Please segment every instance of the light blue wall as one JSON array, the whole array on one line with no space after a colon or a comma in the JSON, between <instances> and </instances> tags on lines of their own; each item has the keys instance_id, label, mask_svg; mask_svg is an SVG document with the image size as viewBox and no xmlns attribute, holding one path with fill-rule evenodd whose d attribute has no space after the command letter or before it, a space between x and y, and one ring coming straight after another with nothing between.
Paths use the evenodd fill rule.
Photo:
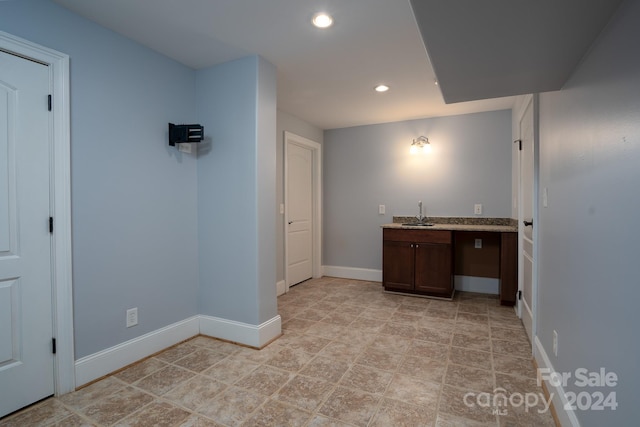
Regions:
<instances>
[{"instance_id":1,"label":"light blue wall","mask_svg":"<svg viewBox=\"0 0 640 427\"><path fill-rule=\"evenodd\" d=\"M323 144L324 168L323 172L324 218L323 265L353 267L380 270L382 261L381 224L392 222L392 215L418 215L417 201L422 200L428 216L473 216L474 203L482 203L484 217L511 217L511 110L490 112L363 126L325 131ZM428 155L410 155L409 148L412 140L421 135L428 136L434 151ZM378 215L379 204L386 205L386 215Z\"/></svg>"},{"instance_id":2,"label":"light blue wall","mask_svg":"<svg viewBox=\"0 0 640 427\"><path fill-rule=\"evenodd\" d=\"M10 33L70 55L72 213L75 347L78 358L112 346L196 314L198 285L196 209L196 162L194 157L179 154L167 145L167 122L190 122L195 120L195 75L194 71L76 15L49 1L22 0L0 2L0 30ZM125 310L132 307L139 308L139 326L125 329Z\"/></svg>"},{"instance_id":3,"label":"light blue wall","mask_svg":"<svg viewBox=\"0 0 640 427\"><path fill-rule=\"evenodd\" d=\"M277 70L274 66L258 56L257 78L258 82L257 93L256 121L257 125L256 136L256 159L255 164L257 193L255 213L258 227L257 242L257 273L256 280L258 293L257 297L259 302L258 323L266 322L277 315L276 282L276 224L276 172L277 168L276 155L277 151L275 134L277 126Z\"/></svg>"},{"instance_id":4,"label":"light blue wall","mask_svg":"<svg viewBox=\"0 0 640 427\"><path fill-rule=\"evenodd\" d=\"M617 374L620 382L616 388L577 388L572 378L565 390L577 392L616 392L619 405L615 411L576 411L582 426L637 425L640 420L638 398L640 341L638 333L640 289L638 285L638 244L640 236L637 225L640 208L640 58L637 51L640 38L640 1L626 1L562 91L540 95L540 188L548 188L548 208L539 207L539 295L538 336L556 371L574 373L577 367L597 371L602 367ZM558 357L552 351L553 329L558 332Z\"/></svg>"},{"instance_id":5,"label":"light blue wall","mask_svg":"<svg viewBox=\"0 0 640 427\"><path fill-rule=\"evenodd\" d=\"M198 157L198 210L200 277L200 313L255 325L276 316L275 277L275 113L275 68L255 55L196 72L198 120L205 126L208 141Z\"/></svg>"}]
</instances>

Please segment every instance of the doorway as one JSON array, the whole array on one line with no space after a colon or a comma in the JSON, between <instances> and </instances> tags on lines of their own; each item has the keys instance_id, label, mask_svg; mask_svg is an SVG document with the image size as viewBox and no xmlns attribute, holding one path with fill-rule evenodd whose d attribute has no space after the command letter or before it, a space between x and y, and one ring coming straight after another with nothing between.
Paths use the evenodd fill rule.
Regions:
<instances>
[{"instance_id":1,"label":"doorway","mask_svg":"<svg viewBox=\"0 0 640 427\"><path fill-rule=\"evenodd\" d=\"M520 277L519 284L518 315L522 320L527 334L531 343L533 344L536 331L537 281L537 258L536 254L537 248L536 240L537 230L537 204L536 145L536 119L535 110L536 102L534 96L528 96L523 104L519 117L519 155L520 161L519 196L519 240L520 254L519 265Z\"/></svg>"},{"instance_id":2,"label":"doorway","mask_svg":"<svg viewBox=\"0 0 640 427\"><path fill-rule=\"evenodd\" d=\"M0 93L2 97L0 112L0 173L3 177L0 196L0 262L0 301L2 317L0 329L0 417L51 394L59 395L75 390L74 371L71 266L69 95L69 60L68 56L0 31L0 52L2 63L0 70Z\"/></svg>"},{"instance_id":3,"label":"doorway","mask_svg":"<svg viewBox=\"0 0 640 427\"><path fill-rule=\"evenodd\" d=\"M296 284L311 278L321 277L321 221L322 217L321 192L321 144L288 132L284 132L284 165L285 237L285 291Z\"/></svg>"}]
</instances>

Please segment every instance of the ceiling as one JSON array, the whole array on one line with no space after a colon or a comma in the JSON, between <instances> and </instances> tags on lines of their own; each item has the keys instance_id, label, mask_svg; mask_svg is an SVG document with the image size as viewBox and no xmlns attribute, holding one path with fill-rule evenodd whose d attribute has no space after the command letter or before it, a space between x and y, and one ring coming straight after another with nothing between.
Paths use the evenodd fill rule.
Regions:
<instances>
[{"instance_id":1,"label":"ceiling","mask_svg":"<svg viewBox=\"0 0 640 427\"><path fill-rule=\"evenodd\" d=\"M521 92L494 90L479 96L462 96L457 94L450 99L484 99L479 101L445 104L421 36L409 0L53 0L59 4L99 24L195 69L201 69L249 55L259 54L278 68L278 108L324 129L512 108L514 98L510 96ZM429 16L429 8L448 11L439 17L450 19L456 8L443 6L461 1L420 0L413 2L424 6L419 8L422 36L430 37L429 29L438 18ZM318 11L326 11L334 17L334 25L324 31L311 26L311 19ZM458 67L450 61L438 68L438 77L448 90L460 84L460 79L447 80L448 73ZM464 26L444 21L438 23L438 28L467 34L458 38L463 43L475 34ZM470 4L490 4L520 18L518 11L504 6L514 0L466 0ZM475 64L482 64L482 57L472 56L476 62L464 63L472 77ZM387 93L377 93L372 89L381 82L391 87ZM571 2L614 3L618 0L562 0ZM436 52L446 51L446 37L439 37ZM458 46L451 56L469 54ZM470 77L471 86L481 85L482 79ZM491 61L499 65L510 61L496 61L492 56ZM442 57L439 53L431 57L440 62ZM543 0L546 5L560 0ZM484 31L483 37L491 36L491 31ZM503 19L509 20L515 17L502 15ZM538 6L541 1L527 2ZM549 17L543 13L540 19Z\"/></svg>"},{"instance_id":2,"label":"ceiling","mask_svg":"<svg viewBox=\"0 0 640 427\"><path fill-rule=\"evenodd\" d=\"M451 103L504 96L560 90L620 5L621 0L459 0L453 1L431 0L411 0L412 7L428 52L434 67L445 101Z\"/></svg>"}]
</instances>

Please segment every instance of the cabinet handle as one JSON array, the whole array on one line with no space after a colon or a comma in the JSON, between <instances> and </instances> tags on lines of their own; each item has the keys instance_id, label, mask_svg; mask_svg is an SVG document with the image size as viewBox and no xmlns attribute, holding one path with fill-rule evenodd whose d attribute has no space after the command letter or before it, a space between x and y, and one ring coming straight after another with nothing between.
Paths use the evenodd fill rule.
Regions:
<instances>
[{"instance_id":1,"label":"cabinet handle","mask_svg":"<svg viewBox=\"0 0 640 427\"><path fill-rule=\"evenodd\" d=\"M410 247L413 248L414 248L414 244L410 244Z\"/></svg>"},{"instance_id":2,"label":"cabinet handle","mask_svg":"<svg viewBox=\"0 0 640 427\"><path fill-rule=\"evenodd\" d=\"M529 221L523 220L523 223L525 227L528 226L533 226L533 221Z\"/></svg>"},{"instance_id":3,"label":"cabinet handle","mask_svg":"<svg viewBox=\"0 0 640 427\"><path fill-rule=\"evenodd\" d=\"M290 226L293 222L294 221L288 221L288 223Z\"/></svg>"},{"instance_id":4,"label":"cabinet handle","mask_svg":"<svg viewBox=\"0 0 640 427\"><path fill-rule=\"evenodd\" d=\"M414 246L417 248L419 248L419 245L417 244Z\"/></svg>"}]
</instances>

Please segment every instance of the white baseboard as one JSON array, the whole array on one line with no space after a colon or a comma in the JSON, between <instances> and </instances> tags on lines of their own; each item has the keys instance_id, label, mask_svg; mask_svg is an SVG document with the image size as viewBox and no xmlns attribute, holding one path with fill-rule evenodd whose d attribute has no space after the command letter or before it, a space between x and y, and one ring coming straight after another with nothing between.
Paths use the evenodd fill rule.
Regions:
<instances>
[{"instance_id":1,"label":"white baseboard","mask_svg":"<svg viewBox=\"0 0 640 427\"><path fill-rule=\"evenodd\" d=\"M327 276L350 279L380 282L382 281L382 271L380 270L359 268L352 267L332 266L325 265L323 268L323 274Z\"/></svg>"},{"instance_id":2,"label":"white baseboard","mask_svg":"<svg viewBox=\"0 0 640 427\"><path fill-rule=\"evenodd\" d=\"M199 316L192 317L157 330L85 357L75 360L75 382L76 388L102 377L182 341L199 334Z\"/></svg>"},{"instance_id":3,"label":"white baseboard","mask_svg":"<svg viewBox=\"0 0 640 427\"><path fill-rule=\"evenodd\" d=\"M554 407L559 421L562 426L569 426L580 427L580 424L576 416L574 411L566 411L564 405L568 403L562 385L554 386L549 381L545 381L547 389L552 396L553 405ZM549 370L549 372L555 372L552 364L537 335L534 339L535 351L535 357L538 368L545 368Z\"/></svg>"},{"instance_id":4,"label":"white baseboard","mask_svg":"<svg viewBox=\"0 0 640 427\"><path fill-rule=\"evenodd\" d=\"M454 277L455 289L458 291L462 291L489 294L499 294L499 279L491 278L468 276L455 275Z\"/></svg>"},{"instance_id":5,"label":"white baseboard","mask_svg":"<svg viewBox=\"0 0 640 427\"><path fill-rule=\"evenodd\" d=\"M278 314L273 318L259 325L253 325L215 317L200 315L200 333L209 336L226 340L253 347L260 348L281 335L281 318Z\"/></svg>"},{"instance_id":6,"label":"white baseboard","mask_svg":"<svg viewBox=\"0 0 640 427\"><path fill-rule=\"evenodd\" d=\"M524 297L521 302L523 308L521 311L522 316L521 319L529 337L533 337L533 317L532 312Z\"/></svg>"},{"instance_id":7,"label":"white baseboard","mask_svg":"<svg viewBox=\"0 0 640 427\"><path fill-rule=\"evenodd\" d=\"M286 282L283 280L276 282L277 294L277 296L279 296L285 293L286 293L287 289L286 288Z\"/></svg>"},{"instance_id":8,"label":"white baseboard","mask_svg":"<svg viewBox=\"0 0 640 427\"><path fill-rule=\"evenodd\" d=\"M75 384L76 388L91 382L194 336L201 334L234 342L253 347L260 348L281 335L281 319L279 315L260 325L252 325L209 316L198 315L173 324L85 357L75 360Z\"/></svg>"}]
</instances>

